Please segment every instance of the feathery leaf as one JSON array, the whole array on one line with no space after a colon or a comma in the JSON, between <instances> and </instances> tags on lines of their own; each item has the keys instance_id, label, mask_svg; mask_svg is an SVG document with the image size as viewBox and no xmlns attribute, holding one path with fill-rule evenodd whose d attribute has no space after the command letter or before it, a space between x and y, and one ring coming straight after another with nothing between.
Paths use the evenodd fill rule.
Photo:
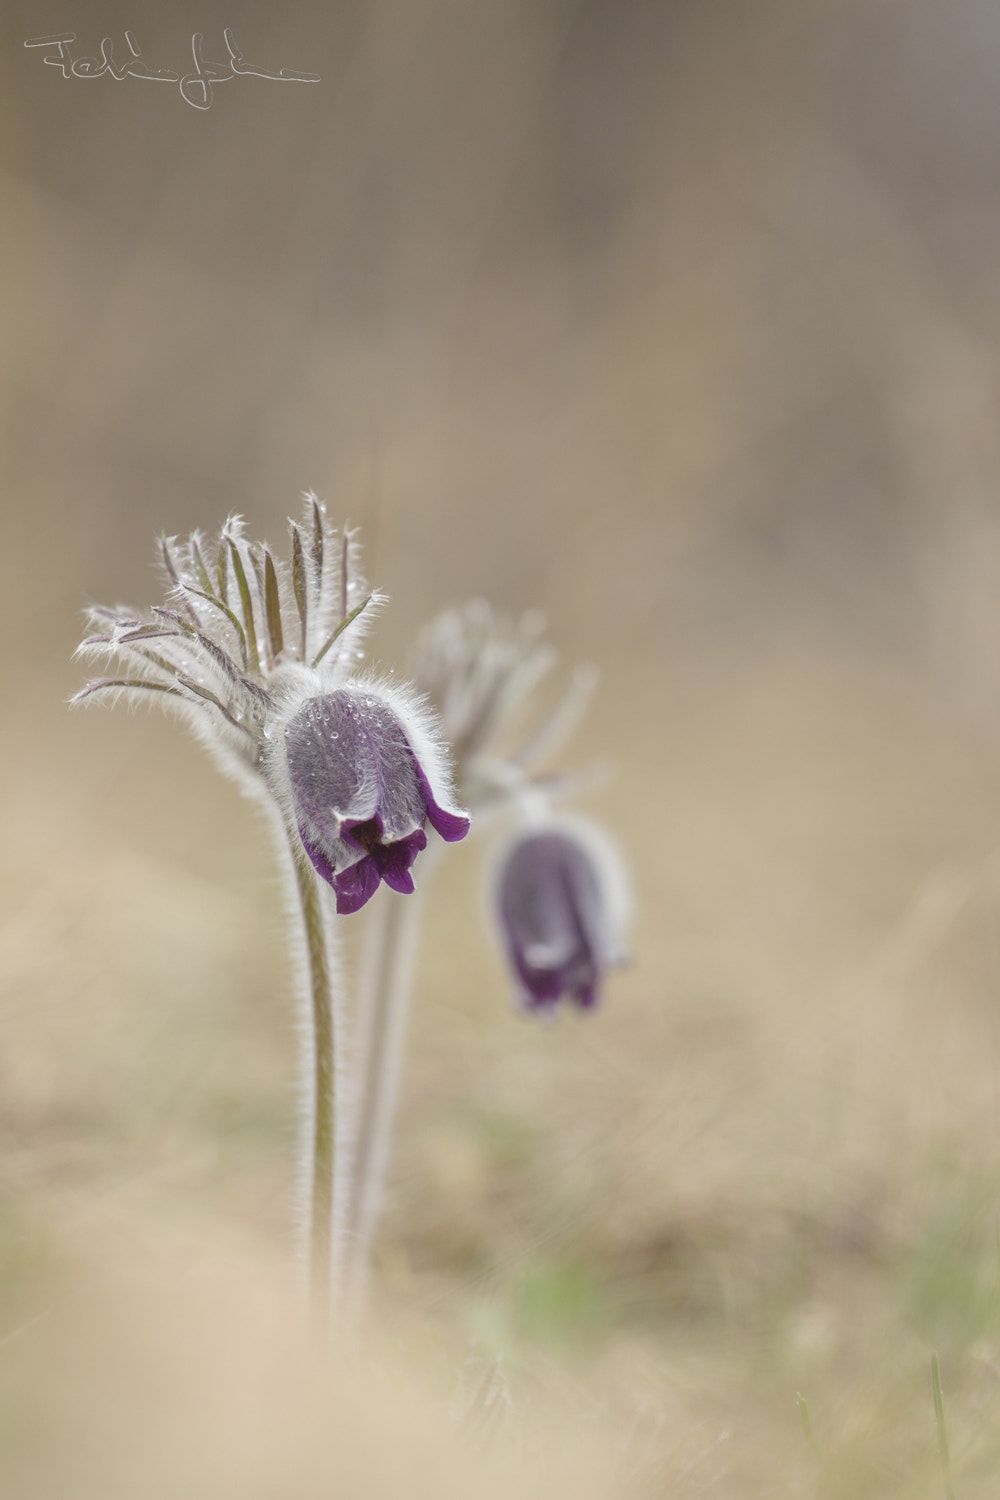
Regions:
<instances>
[{"instance_id":1,"label":"feathery leaf","mask_svg":"<svg viewBox=\"0 0 1000 1500\"><path fill-rule=\"evenodd\" d=\"M304 662L307 656L308 604L308 588L305 567L304 548L301 530L296 523L290 522L293 555L292 564L294 593L298 609L301 629L301 655Z\"/></svg>"},{"instance_id":2,"label":"feathery leaf","mask_svg":"<svg viewBox=\"0 0 1000 1500\"><path fill-rule=\"evenodd\" d=\"M113 679L109 678L96 680L88 684L69 700L71 704L79 703L96 692L108 689L141 690L160 692L174 696L183 697L182 693L175 687L165 684L139 679Z\"/></svg>"},{"instance_id":3,"label":"feathery leaf","mask_svg":"<svg viewBox=\"0 0 1000 1500\"><path fill-rule=\"evenodd\" d=\"M249 584L237 542L231 535L226 537L240 598L245 628L249 670L260 672L260 659L255 624L252 598Z\"/></svg>"},{"instance_id":4,"label":"feathery leaf","mask_svg":"<svg viewBox=\"0 0 1000 1500\"><path fill-rule=\"evenodd\" d=\"M315 658L313 665L317 667L336 640L361 613L372 600L373 595L369 594L362 602L343 618L331 634Z\"/></svg>"},{"instance_id":5,"label":"feathery leaf","mask_svg":"<svg viewBox=\"0 0 1000 1500\"><path fill-rule=\"evenodd\" d=\"M277 659L282 653L284 644L280 600L277 575L271 552L265 548L264 555L264 593L267 624L273 659Z\"/></svg>"}]
</instances>

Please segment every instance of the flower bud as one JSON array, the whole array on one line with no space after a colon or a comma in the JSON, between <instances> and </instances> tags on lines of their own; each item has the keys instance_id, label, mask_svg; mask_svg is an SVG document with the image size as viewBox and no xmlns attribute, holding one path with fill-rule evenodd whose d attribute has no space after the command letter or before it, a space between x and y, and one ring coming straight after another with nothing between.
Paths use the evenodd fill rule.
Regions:
<instances>
[{"instance_id":1,"label":"flower bud","mask_svg":"<svg viewBox=\"0 0 1000 1500\"><path fill-rule=\"evenodd\" d=\"M524 1008L537 1011L551 1008L565 995L585 1010L594 1006L605 970L622 963L621 930L624 924L623 880L615 853L591 831L572 826L550 826L517 836L501 860L497 886L497 903L501 929L509 961L518 979Z\"/></svg>"},{"instance_id":2,"label":"flower bud","mask_svg":"<svg viewBox=\"0 0 1000 1500\"><path fill-rule=\"evenodd\" d=\"M415 721L409 732L393 705L373 687L345 687L307 700L285 727L284 742L295 817L302 844L318 874L333 886L339 914L356 912L372 897L381 881L402 894L414 890L410 867L427 842L424 827L427 820L445 841L459 841L469 830L469 819L453 805L441 754ZM420 759L411 740L423 741Z\"/></svg>"}]
</instances>

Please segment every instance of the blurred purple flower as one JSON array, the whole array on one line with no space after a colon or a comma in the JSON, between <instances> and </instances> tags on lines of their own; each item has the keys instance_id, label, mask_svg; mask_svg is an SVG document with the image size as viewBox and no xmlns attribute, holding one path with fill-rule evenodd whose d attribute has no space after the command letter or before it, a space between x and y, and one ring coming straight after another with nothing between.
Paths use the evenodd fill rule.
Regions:
<instances>
[{"instance_id":1,"label":"blurred purple flower","mask_svg":"<svg viewBox=\"0 0 1000 1500\"><path fill-rule=\"evenodd\" d=\"M620 943L625 907L622 875L613 851L589 829L550 826L517 836L502 860L498 879L497 904L503 940L512 967L520 983L523 1005L532 1012L552 1009L565 995L584 1010L594 1007L605 970L623 962Z\"/></svg>"},{"instance_id":2,"label":"blurred purple flower","mask_svg":"<svg viewBox=\"0 0 1000 1500\"><path fill-rule=\"evenodd\" d=\"M417 722L405 727L398 698L395 706L375 688L362 685L341 688L307 700L284 728L284 742L295 819L301 841L315 869L334 889L339 914L357 912L374 894L382 880L400 894L413 892L412 863L426 844L425 821L447 842L461 840L469 830L469 819L453 805L440 756L428 741L419 755L412 741L423 739Z\"/></svg>"}]
</instances>

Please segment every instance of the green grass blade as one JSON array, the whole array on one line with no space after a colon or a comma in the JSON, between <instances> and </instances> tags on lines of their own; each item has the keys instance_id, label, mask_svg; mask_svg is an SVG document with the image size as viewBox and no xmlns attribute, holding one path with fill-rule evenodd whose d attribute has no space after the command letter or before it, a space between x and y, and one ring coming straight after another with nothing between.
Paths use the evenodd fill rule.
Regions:
<instances>
[{"instance_id":1,"label":"green grass blade","mask_svg":"<svg viewBox=\"0 0 1000 1500\"><path fill-rule=\"evenodd\" d=\"M956 1500L951 1468L950 1453L946 1427L938 1356L936 1352L932 1354L931 1368L933 1396L940 1462L945 1485L945 1500Z\"/></svg>"},{"instance_id":2,"label":"green grass blade","mask_svg":"<svg viewBox=\"0 0 1000 1500\"><path fill-rule=\"evenodd\" d=\"M796 1393L796 1400L800 1422L805 1439L816 1458L821 1460L821 1455L812 1424L807 1399L800 1393Z\"/></svg>"}]
</instances>

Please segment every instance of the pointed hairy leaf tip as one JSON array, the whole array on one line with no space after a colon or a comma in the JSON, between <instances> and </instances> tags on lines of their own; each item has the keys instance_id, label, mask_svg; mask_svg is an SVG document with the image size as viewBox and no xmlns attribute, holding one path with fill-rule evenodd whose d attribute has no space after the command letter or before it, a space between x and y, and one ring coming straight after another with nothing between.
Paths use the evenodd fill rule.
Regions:
<instances>
[{"instance_id":1,"label":"pointed hairy leaf tip","mask_svg":"<svg viewBox=\"0 0 1000 1500\"><path fill-rule=\"evenodd\" d=\"M339 617L342 621L346 619L348 606L348 581L350 537L346 525L342 531L340 569L340 600Z\"/></svg>"},{"instance_id":2,"label":"pointed hairy leaf tip","mask_svg":"<svg viewBox=\"0 0 1000 1500\"><path fill-rule=\"evenodd\" d=\"M264 589L267 624L273 658L277 659L283 651L283 633L278 582L274 561L269 550L264 550Z\"/></svg>"},{"instance_id":3,"label":"pointed hairy leaf tip","mask_svg":"<svg viewBox=\"0 0 1000 1500\"><path fill-rule=\"evenodd\" d=\"M318 666L321 661L338 638L353 622L372 601L373 595L369 594L365 599L343 618L330 635L314 660L313 666Z\"/></svg>"},{"instance_id":4,"label":"pointed hairy leaf tip","mask_svg":"<svg viewBox=\"0 0 1000 1500\"><path fill-rule=\"evenodd\" d=\"M173 550L174 538L168 538L164 536L160 540L161 553L166 571L174 589L180 594L186 589L182 580L174 558ZM186 598L182 600L184 610L189 620L196 626L200 624L198 615L191 603Z\"/></svg>"},{"instance_id":5,"label":"pointed hairy leaf tip","mask_svg":"<svg viewBox=\"0 0 1000 1500\"><path fill-rule=\"evenodd\" d=\"M144 625L136 629L131 630L117 636L115 645L127 644L143 639L161 637L176 637L180 632L158 625Z\"/></svg>"},{"instance_id":6,"label":"pointed hairy leaf tip","mask_svg":"<svg viewBox=\"0 0 1000 1500\"><path fill-rule=\"evenodd\" d=\"M159 692L180 697L184 696L174 686L141 679L130 679L126 678L116 679L107 678L96 680L88 684L70 699L71 705L80 702L95 693L107 689L136 690Z\"/></svg>"},{"instance_id":7,"label":"pointed hairy leaf tip","mask_svg":"<svg viewBox=\"0 0 1000 1500\"><path fill-rule=\"evenodd\" d=\"M159 617L171 621L179 631L188 636L196 635L196 629L184 617L178 610L165 606L153 606L151 612Z\"/></svg>"},{"instance_id":8,"label":"pointed hairy leaf tip","mask_svg":"<svg viewBox=\"0 0 1000 1500\"><path fill-rule=\"evenodd\" d=\"M206 595L211 596L215 593L201 549L198 533L194 533L191 538L191 554L202 589Z\"/></svg>"},{"instance_id":9,"label":"pointed hairy leaf tip","mask_svg":"<svg viewBox=\"0 0 1000 1500\"><path fill-rule=\"evenodd\" d=\"M310 497L310 503L312 527L312 552L316 575L317 587L321 590L323 577L324 555L324 522L322 510L317 496L313 493Z\"/></svg>"},{"instance_id":10,"label":"pointed hairy leaf tip","mask_svg":"<svg viewBox=\"0 0 1000 1500\"><path fill-rule=\"evenodd\" d=\"M216 568L218 597L224 603L228 604L227 558L228 550L224 537L219 542Z\"/></svg>"},{"instance_id":11,"label":"pointed hairy leaf tip","mask_svg":"<svg viewBox=\"0 0 1000 1500\"><path fill-rule=\"evenodd\" d=\"M292 564L294 592L299 615L301 631L301 654L304 662L307 654L308 594L302 534L300 529L296 523L290 522L292 541Z\"/></svg>"},{"instance_id":12,"label":"pointed hairy leaf tip","mask_svg":"<svg viewBox=\"0 0 1000 1500\"><path fill-rule=\"evenodd\" d=\"M260 671L260 662L251 593L242 558L236 541L231 536L227 536L230 555L240 597L248 651L248 670Z\"/></svg>"},{"instance_id":13,"label":"pointed hairy leaf tip","mask_svg":"<svg viewBox=\"0 0 1000 1500\"><path fill-rule=\"evenodd\" d=\"M172 583L175 587L179 586L179 576L172 555L170 545L171 540L164 536L160 538L160 546L165 568Z\"/></svg>"}]
</instances>

